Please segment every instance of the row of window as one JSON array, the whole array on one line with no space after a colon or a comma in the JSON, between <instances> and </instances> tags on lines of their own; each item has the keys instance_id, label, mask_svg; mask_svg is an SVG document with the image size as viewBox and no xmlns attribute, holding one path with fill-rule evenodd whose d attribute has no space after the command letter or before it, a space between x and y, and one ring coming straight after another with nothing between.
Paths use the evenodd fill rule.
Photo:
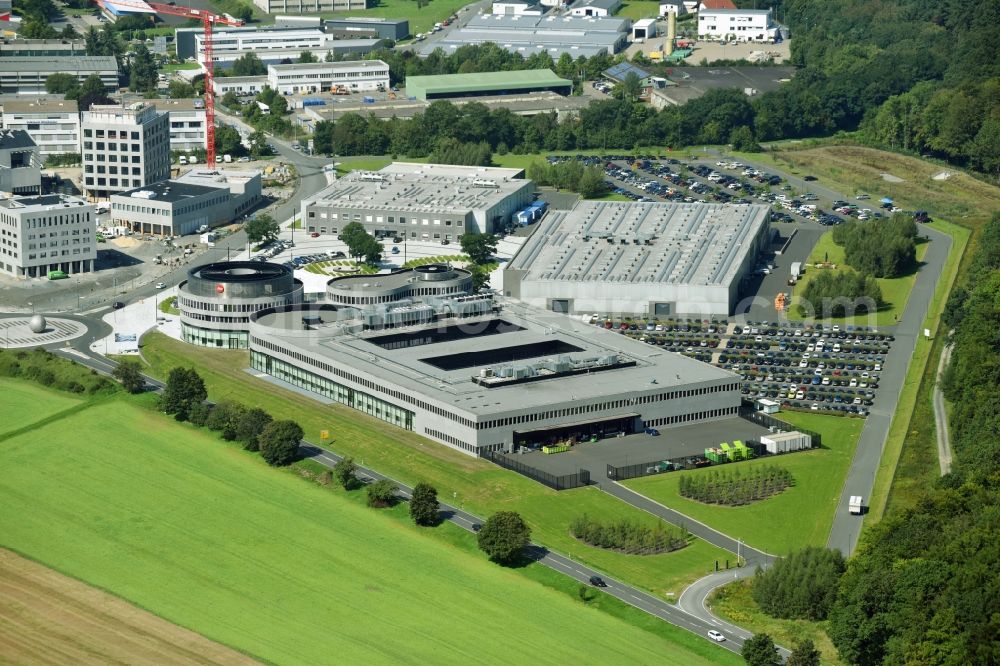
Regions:
<instances>
[{"instance_id":1,"label":"row of window","mask_svg":"<svg viewBox=\"0 0 1000 666\"><path fill-rule=\"evenodd\" d=\"M86 128L83 130L85 138L97 137L95 138L124 139L139 140L141 134L137 131L117 130L94 129Z\"/></svg>"},{"instance_id":2,"label":"row of window","mask_svg":"<svg viewBox=\"0 0 1000 666\"><path fill-rule=\"evenodd\" d=\"M96 173L101 174L106 174L119 175L118 166L112 166L96 165ZM141 168L139 167L135 166L131 168L131 175L137 176L141 176ZM91 164L86 164L84 168L85 173L95 173L95 167ZM130 175L130 168L122 165L120 175Z\"/></svg>"},{"instance_id":3,"label":"row of window","mask_svg":"<svg viewBox=\"0 0 1000 666\"><path fill-rule=\"evenodd\" d=\"M251 336L251 347L260 347L292 357L301 363L308 364L374 391L378 391L391 397L396 400L408 403L423 410L449 419L469 428L475 428L475 422L467 418L418 399L404 392L387 388L375 382L350 373L302 353L283 348L273 343Z\"/></svg>"},{"instance_id":4,"label":"row of window","mask_svg":"<svg viewBox=\"0 0 1000 666\"><path fill-rule=\"evenodd\" d=\"M253 313L267 308L284 306L292 302L291 297L269 302L237 303L217 303L194 300L182 296L179 299L179 303L182 309L186 312L191 309L201 310L215 312L240 312ZM246 317L242 320L246 321Z\"/></svg>"},{"instance_id":5,"label":"row of window","mask_svg":"<svg viewBox=\"0 0 1000 666\"><path fill-rule=\"evenodd\" d=\"M187 343L199 346L234 349L246 349L248 333L244 331L222 331L198 328L182 322L182 339Z\"/></svg>"},{"instance_id":6,"label":"row of window","mask_svg":"<svg viewBox=\"0 0 1000 666\"><path fill-rule=\"evenodd\" d=\"M330 298L340 305L365 305L395 302L418 296L441 296L457 294L465 294L471 291L471 279L463 281L462 285L433 288L403 288L390 295L374 296L354 296L340 295L334 287L329 294Z\"/></svg>"},{"instance_id":7,"label":"row of window","mask_svg":"<svg viewBox=\"0 0 1000 666\"><path fill-rule=\"evenodd\" d=\"M354 78L369 79L377 77L387 78L389 74L388 70L378 70L380 71L362 72L326 72L307 74L298 74L278 75L277 80L289 82L302 80L307 81L319 80L320 81L328 81L334 79L345 79L349 77Z\"/></svg>"},{"instance_id":8,"label":"row of window","mask_svg":"<svg viewBox=\"0 0 1000 666\"><path fill-rule=\"evenodd\" d=\"M318 212L314 210L310 210L307 217L311 219L326 219L337 220L342 216L342 220L361 221L361 214L357 213ZM452 226L454 221L454 226L460 227L464 226L464 219L446 220L431 218L409 218L409 225L438 226ZM385 223L396 224L396 215L385 216L380 215L365 215L364 223ZM398 223L402 225L407 224L407 216L398 216ZM336 233L338 229L334 228L332 232Z\"/></svg>"},{"instance_id":9,"label":"row of window","mask_svg":"<svg viewBox=\"0 0 1000 666\"><path fill-rule=\"evenodd\" d=\"M95 149L99 151L115 151L140 153L141 144L137 143L127 144L129 143L112 143L84 141L82 149L91 151Z\"/></svg>"},{"instance_id":10,"label":"row of window","mask_svg":"<svg viewBox=\"0 0 1000 666\"><path fill-rule=\"evenodd\" d=\"M353 389L294 365L275 358L257 351L251 351L251 366L255 369L266 373L278 379L321 395L374 417L408 430L413 430L413 412L400 407L364 392Z\"/></svg>"},{"instance_id":11,"label":"row of window","mask_svg":"<svg viewBox=\"0 0 1000 666\"><path fill-rule=\"evenodd\" d=\"M499 451L505 447L502 443L480 446L475 446L464 442L455 437L439 431L424 427L424 433L429 436L449 443L461 449L477 455L484 451Z\"/></svg>"},{"instance_id":12,"label":"row of window","mask_svg":"<svg viewBox=\"0 0 1000 666\"><path fill-rule=\"evenodd\" d=\"M737 414L739 407L735 406L687 414L677 415L673 416L643 421L644 427L654 427L701 420L718 417Z\"/></svg>"}]
</instances>

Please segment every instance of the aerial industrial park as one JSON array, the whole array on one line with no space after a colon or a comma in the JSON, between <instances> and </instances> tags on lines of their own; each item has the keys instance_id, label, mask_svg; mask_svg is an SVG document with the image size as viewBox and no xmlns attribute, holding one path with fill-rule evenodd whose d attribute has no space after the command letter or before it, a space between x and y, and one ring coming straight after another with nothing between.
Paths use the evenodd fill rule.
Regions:
<instances>
[{"instance_id":1,"label":"aerial industrial park","mask_svg":"<svg viewBox=\"0 0 1000 666\"><path fill-rule=\"evenodd\" d=\"M996 178L996 58L987 30L909 0L863 3L707 0L300 1L33 0L0 8L0 498L0 660L15 663L438 663L917 664L993 663L996 553L996 344L1000 188Z\"/></svg>"}]
</instances>

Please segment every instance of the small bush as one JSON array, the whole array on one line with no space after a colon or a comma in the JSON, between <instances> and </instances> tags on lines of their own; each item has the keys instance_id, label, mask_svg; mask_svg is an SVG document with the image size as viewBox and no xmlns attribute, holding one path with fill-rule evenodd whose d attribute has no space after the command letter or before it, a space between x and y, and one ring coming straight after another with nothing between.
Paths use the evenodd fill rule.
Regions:
<instances>
[{"instance_id":1,"label":"small bush","mask_svg":"<svg viewBox=\"0 0 1000 666\"><path fill-rule=\"evenodd\" d=\"M396 502L396 487L394 483L387 479L381 479L370 484L366 489L367 506L374 508L383 508L391 506Z\"/></svg>"}]
</instances>

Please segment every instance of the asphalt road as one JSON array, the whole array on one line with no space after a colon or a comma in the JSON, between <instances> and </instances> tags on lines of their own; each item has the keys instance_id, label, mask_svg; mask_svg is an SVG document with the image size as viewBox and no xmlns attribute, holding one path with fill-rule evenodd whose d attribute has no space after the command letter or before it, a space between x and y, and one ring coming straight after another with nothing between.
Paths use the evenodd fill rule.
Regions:
<instances>
[{"instance_id":1,"label":"asphalt road","mask_svg":"<svg viewBox=\"0 0 1000 666\"><path fill-rule=\"evenodd\" d=\"M587 585L592 576L600 576L606 583L608 587L598 588L600 592L609 594L628 604L674 625L707 639L706 634L711 629L721 631L728 639L719 645L739 654L744 640L753 634L745 630L714 619L707 620L697 614L693 614L643 591L625 584L604 573L562 555L550 551L543 546L533 543L526 550L528 557L537 562ZM442 502L440 506L441 515L447 520L470 532L475 532L474 526L482 525L484 519ZM342 458L334 453L309 443L303 443L299 450L303 456L331 468ZM388 479L396 485L400 496L409 500L413 489L396 480L359 465L357 474L363 481Z\"/></svg>"},{"instance_id":2,"label":"asphalt road","mask_svg":"<svg viewBox=\"0 0 1000 666\"><path fill-rule=\"evenodd\" d=\"M923 324L952 242L949 236L930 228L920 230L931 240L902 317L895 330L895 341L886 357L880 380L881 389L877 393L861 434L841 495L827 545L849 555L856 549L864 518L848 513L849 498L856 495L863 497L866 503L870 500L875 478L906 374L910 365L918 336L923 334Z\"/></svg>"},{"instance_id":3,"label":"asphalt road","mask_svg":"<svg viewBox=\"0 0 1000 666\"><path fill-rule=\"evenodd\" d=\"M941 386L943 379L943 375L949 363L953 345L947 344L942 351L936 375L936 381L933 391L933 407L935 416L936 432L940 470L942 476L950 472L952 463L952 453L947 413L945 409L943 393Z\"/></svg>"}]
</instances>

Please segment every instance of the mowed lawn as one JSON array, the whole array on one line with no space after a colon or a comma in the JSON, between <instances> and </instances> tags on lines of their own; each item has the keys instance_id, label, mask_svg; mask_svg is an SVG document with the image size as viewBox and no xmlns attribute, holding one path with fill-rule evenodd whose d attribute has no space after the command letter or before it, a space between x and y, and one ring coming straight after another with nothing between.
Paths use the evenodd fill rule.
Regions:
<instances>
[{"instance_id":1,"label":"mowed lawn","mask_svg":"<svg viewBox=\"0 0 1000 666\"><path fill-rule=\"evenodd\" d=\"M776 555L786 555L789 551L810 545L822 546L826 543L842 488L864 421L860 419L801 413L783 413L781 417L794 425L823 434L824 448L743 462L719 469L746 468L763 465L780 466L792 472L795 484L776 496L744 506L732 507L705 504L679 496L678 486L682 475L705 475L713 468L635 479L625 482L628 487L750 545Z\"/></svg>"},{"instance_id":2,"label":"mowed lawn","mask_svg":"<svg viewBox=\"0 0 1000 666\"><path fill-rule=\"evenodd\" d=\"M484 517L498 510L517 510L530 523L537 542L666 598L676 598L688 584L713 570L715 561L724 559L730 554L699 539L677 552L651 556L627 555L586 545L570 536L569 527L573 519L583 513L606 520L621 518L652 524L656 519L593 487L558 492L484 460L474 458L341 405L326 406L310 398L248 375L249 358L246 351L212 350L184 344L157 332L142 337L143 358L152 364L150 374L164 379L173 366L195 367L205 381L211 400L229 399L264 408L278 418L293 418L304 427L305 438L339 453L353 456L358 462L410 485L424 480L438 488L441 498ZM327 429L332 439L322 443L320 431Z\"/></svg>"},{"instance_id":3,"label":"mowed lawn","mask_svg":"<svg viewBox=\"0 0 1000 666\"><path fill-rule=\"evenodd\" d=\"M916 279L916 269L910 273L896 278L877 278L883 297L887 304L875 314L874 319L869 315L823 319L824 322L855 325L893 326L903 312ZM844 262L844 249L833 241L833 230L822 235L808 258L805 273L793 290L793 305L788 312L789 319L803 319L796 306L810 279L824 271L854 270ZM927 249L927 243L921 243L916 246L917 262L922 261ZM837 265L832 269L813 268L812 264L827 261Z\"/></svg>"},{"instance_id":4,"label":"mowed lawn","mask_svg":"<svg viewBox=\"0 0 1000 666\"><path fill-rule=\"evenodd\" d=\"M67 393L59 393L48 390L30 382L7 378L2 378L0 384L0 435L12 432L64 410L81 404L83 400L73 397Z\"/></svg>"},{"instance_id":5,"label":"mowed lawn","mask_svg":"<svg viewBox=\"0 0 1000 666\"><path fill-rule=\"evenodd\" d=\"M711 661L505 569L363 507L336 492L267 467L256 456L224 444L207 432L173 422L121 398L78 412L0 444L0 543L69 575L112 592L171 621L267 661L277 663L528 663L707 663Z\"/></svg>"}]
</instances>

